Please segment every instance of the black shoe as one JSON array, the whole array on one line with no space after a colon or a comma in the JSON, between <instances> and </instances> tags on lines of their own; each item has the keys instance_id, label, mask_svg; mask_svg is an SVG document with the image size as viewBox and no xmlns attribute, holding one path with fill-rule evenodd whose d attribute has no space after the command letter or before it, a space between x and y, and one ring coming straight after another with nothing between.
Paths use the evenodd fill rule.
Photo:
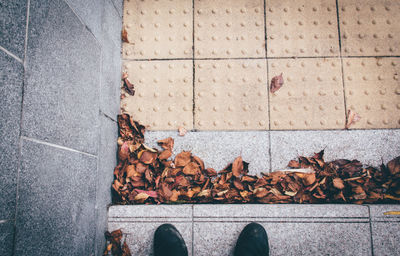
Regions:
<instances>
[{"instance_id":1,"label":"black shoe","mask_svg":"<svg viewBox=\"0 0 400 256\"><path fill-rule=\"evenodd\" d=\"M154 256L187 256L188 254L187 248L183 238L177 229L173 225L169 224L164 224L159 226L155 232L154 237Z\"/></svg>"},{"instance_id":2,"label":"black shoe","mask_svg":"<svg viewBox=\"0 0 400 256\"><path fill-rule=\"evenodd\" d=\"M268 239L267 234L265 230L260 224L256 223L250 223L243 229L238 239L235 247L234 256L269 256L269 250Z\"/></svg>"}]
</instances>

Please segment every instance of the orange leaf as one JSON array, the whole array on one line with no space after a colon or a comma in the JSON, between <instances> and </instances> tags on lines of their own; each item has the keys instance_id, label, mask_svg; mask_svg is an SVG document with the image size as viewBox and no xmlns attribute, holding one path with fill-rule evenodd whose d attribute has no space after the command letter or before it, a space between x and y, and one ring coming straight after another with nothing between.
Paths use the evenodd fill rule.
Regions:
<instances>
[{"instance_id":1,"label":"orange leaf","mask_svg":"<svg viewBox=\"0 0 400 256\"><path fill-rule=\"evenodd\" d=\"M183 167L187 165L190 162L191 158L191 152L189 151L182 151L182 152L178 154L175 158L175 166L178 167Z\"/></svg>"},{"instance_id":2,"label":"orange leaf","mask_svg":"<svg viewBox=\"0 0 400 256\"><path fill-rule=\"evenodd\" d=\"M193 162L191 162L185 166L183 170L183 173L187 175L195 175L199 172L200 172L199 166L195 163Z\"/></svg>"},{"instance_id":3,"label":"orange leaf","mask_svg":"<svg viewBox=\"0 0 400 256\"><path fill-rule=\"evenodd\" d=\"M162 151L158 157L160 160L165 160L169 158L170 156L171 158L172 152L168 149L166 150L163 151L163 153Z\"/></svg>"},{"instance_id":4,"label":"orange leaf","mask_svg":"<svg viewBox=\"0 0 400 256\"><path fill-rule=\"evenodd\" d=\"M127 29L126 31L125 26L122 30L121 37L123 42L128 43L129 43Z\"/></svg>"},{"instance_id":5,"label":"orange leaf","mask_svg":"<svg viewBox=\"0 0 400 256\"><path fill-rule=\"evenodd\" d=\"M155 160L157 157L157 153L148 151L144 151L141 155L140 157L140 161L143 163L148 164L152 164Z\"/></svg>"},{"instance_id":6,"label":"orange leaf","mask_svg":"<svg viewBox=\"0 0 400 256\"><path fill-rule=\"evenodd\" d=\"M161 140L157 141L157 142L163 149L170 150L171 152L173 151L174 141L171 137L168 137L168 138Z\"/></svg>"},{"instance_id":7,"label":"orange leaf","mask_svg":"<svg viewBox=\"0 0 400 256\"><path fill-rule=\"evenodd\" d=\"M244 167L243 165L243 161L241 156L240 156L238 157L234 160L234 161L232 165L232 173L235 177L239 177L241 173L242 172Z\"/></svg>"},{"instance_id":8,"label":"orange leaf","mask_svg":"<svg viewBox=\"0 0 400 256\"><path fill-rule=\"evenodd\" d=\"M345 188L343 187L345 187L341 178L334 178L333 181L333 186L336 188L341 190Z\"/></svg>"},{"instance_id":9,"label":"orange leaf","mask_svg":"<svg viewBox=\"0 0 400 256\"><path fill-rule=\"evenodd\" d=\"M354 112L350 109L349 108L347 115L347 121L345 127L345 129L349 129L350 126L361 119L361 118L358 114Z\"/></svg>"},{"instance_id":10,"label":"orange leaf","mask_svg":"<svg viewBox=\"0 0 400 256\"><path fill-rule=\"evenodd\" d=\"M187 130L183 127L179 127L178 130L179 133L177 134L180 136L184 136L187 132Z\"/></svg>"}]
</instances>

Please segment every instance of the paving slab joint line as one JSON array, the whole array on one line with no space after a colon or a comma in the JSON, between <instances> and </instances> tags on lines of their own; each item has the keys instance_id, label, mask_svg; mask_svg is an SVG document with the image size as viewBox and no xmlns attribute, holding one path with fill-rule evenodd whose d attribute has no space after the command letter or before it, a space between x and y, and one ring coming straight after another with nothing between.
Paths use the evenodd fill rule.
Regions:
<instances>
[{"instance_id":1,"label":"paving slab joint line","mask_svg":"<svg viewBox=\"0 0 400 256\"><path fill-rule=\"evenodd\" d=\"M5 53L16 60L22 64L24 64L23 60L22 60L11 52L4 48L5 47L0 46L0 50L4 51Z\"/></svg>"}]
</instances>

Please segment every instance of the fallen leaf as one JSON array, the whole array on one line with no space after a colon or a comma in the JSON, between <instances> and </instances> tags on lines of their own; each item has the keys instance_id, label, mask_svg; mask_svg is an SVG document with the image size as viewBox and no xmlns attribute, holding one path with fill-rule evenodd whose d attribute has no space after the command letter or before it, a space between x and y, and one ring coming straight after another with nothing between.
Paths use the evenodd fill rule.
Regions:
<instances>
[{"instance_id":1,"label":"fallen leaf","mask_svg":"<svg viewBox=\"0 0 400 256\"><path fill-rule=\"evenodd\" d=\"M140 157L140 161L145 164L151 164L155 161L157 157L157 153L148 151L143 151L143 152Z\"/></svg>"},{"instance_id":2,"label":"fallen leaf","mask_svg":"<svg viewBox=\"0 0 400 256\"><path fill-rule=\"evenodd\" d=\"M171 152L173 151L174 141L171 137L168 137L168 138L161 140L157 141L157 142L163 149L170 150Z\"/></svg>"},{"instance_id":3,"label":"fallen leaf","mask_svg":"<svg viewBox=\"0 0 400 256\"><path fill-rule=\"evenodd\" d=\"M270 88L271 93L273 93L280 89L283 85L284 82L283 77L283 73L280 74L280 75L273 77L271 81Z\"/></svg>"},{"instance_id":4,"label":"fallen leaf","mask_svg":"<svg viewBox=\"0 0 400 256\"><path fill-rule=\"evenodd\" d=\"M128 43L129 43L127 29L126 31L125 26L122 30L121 37L123 42Z\"/></svg>"},{"instance_id":5,"label":"fallen leaf","mask_svg":"<svg viewBox=\"0 0 400 256\"><path fill-rule=\"evenodd\" d=\"M161 160L165 160L172 156L172 152L168 149L166 150L165 150L159 154L158 158Z\"/></svg>"},{"instance_id":6,"label":"fallen leaf","mask_svg":"<svg viewBox=\"0 0 400 256\"><path fill-rule=\"evenodd\" d=\"M124 142L120 148L119 149L118 156L121 161L122 161L126 160L129 156L129 144L128 142Z\"/></svg>"},{"instance_id":7,"label":"fallen leaf","mask_svg":"<svg viewBox=\"0 0 400 256\"><path fill-rule=\"evenodd\" d=\"M183 173L187 175L195 175L199 172L200 172L199 166L195 163L193 162L191 162L185 166L183 170Z\"/></svg>"},{"instance_id":8,"label":"fallen leaf","mask_svg":"<svg viewBox=\"0 0 400 256\"><path fill-rule=\"evenodd\" d=\"M346 121L345 129L349 129L350 126L361 119L361 117L355 112L350 109L349 108L347 115L347 123Z\"/></svg>"},{"instance_id":9,"label":"fallen leaf","mask_svg":"<svg viewBox=\"0 0 400 256\"><path fill-rule=\"evenodd\" d=\"M244 167L243 165L243 161L241 156L237 157L234 161L232 165L232 173L235 177L239 177L242 172Z\"/></svg>"},{"instance_id":10,"label":"fallen leaf","mask_svg":"<svg viewBox=\"0 0 400 256\"><path fill-rule=\"evenodd\" d=\"M395 175L400 174L400 156L398 157L397 157L393 159L387 163L387 167L388 169L391 174L391 175Z\"/></svg>"},{"instance_id":11,"label":"fallen leaf","mask_svg":"<svg viewBox=\"0 0 400 256\"><path fill-rule=\"evenodd\" d=\"M155 191L148 191L137 189L135 189L136 192L140 194L141 193L147 194L149 197L157 198L158 196L157 192Z\"/></svg>"},{"instance_id":12,"label":"fallen leaf","mask_svg":"<svg viewBox=\"0 0 400 256\"><path fill-rule=\"evenodd\" d=\"M180 136L184 136L187 132L187 130L185 128L181 126L181 127L178 128L178 135Z\"/></svg>"},{"instance_id":13,"label":"fallen leaf","mask_svg":"<svg viewBox=\"0 0 400 256\"><path fill-rule=\"evenodd\" d=\"M122 79L124 83L124 88L127 93L132 96L134 96L135 95L135 91L134 86L130 81L128 78L128 76L127 72L123 72Z\"/></svg>"},{"instance_id":14,"label":"fallen leaf","mask_svg":"<svg viewBox=\"0 0 400 256\"><path fill-rule=\"evenodd\" d=\"M177 155L176 154L175 161L175 166L178 167L183 167L187 165L190 162L191 158L191 152L189 151L182 151L182 152Z\"/></svg>"},{"instance_id":15,"label":"fallen leaf","mask_svg":"<svg viewBox=\"0 0 400 256\"><path fill-rule=\"evenodd\" d=\"M210 177L217 176L217 172L212 168L208 168L206 169L205 170L206 174Z\"/></svg>"},{"instance_id":16,"label":"fallen leaf","mask_svg":"<svg viewBox=\"0 0 400 256\"><path fill-rule=\"evenodd\" d=\"M344 189L345 186L344 185L342 179L338 178L335 178L331 181L333 182L333 186L336 188L341 190Z\"/></svg>"}]
</instances>

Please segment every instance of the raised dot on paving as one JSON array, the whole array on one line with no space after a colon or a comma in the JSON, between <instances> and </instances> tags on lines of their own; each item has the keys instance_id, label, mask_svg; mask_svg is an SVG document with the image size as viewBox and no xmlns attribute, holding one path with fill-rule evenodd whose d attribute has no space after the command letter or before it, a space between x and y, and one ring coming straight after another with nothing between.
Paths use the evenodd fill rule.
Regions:
<instances>
[{"instance_id":1,"label":"raised dot on paving","mask_svg":"<svg viewBox=\"0 0 400 256\"><path fill-rule=\"evenodd\" d=\"M253 57L265 57L264 22L264 13L263 0L238 0L227 2L223 0L194 0L194 6L195 10L194 25L195 40L194 45L196 58L210 58Z\"/></svg>"},{"instance_id":2,"label":"raised dot on paving","mask_svg":"<svg viewBox=\"0 0 400 256\"><path fill-rule=\"evenodd\" d=\"M283 72L284 83L282 87L274 93L270 93L270 121L272 130L315 129L343 129L345 122L345 115L343 89L341 70L341 64L339 58L308 58L306 59L279 59L269 60L269 79Z\"/></svg>"},{"instance_id":3,"label":"raised dot on paving","mask_svg":"<svg viewBox=\"0 0 400 256\"><path fill-rule=\"evenodd\" d=\"M398 25L400 22L400 0L387 1L371 0L339 0L339 9L340 25L342 48L342 54L346 56L396 56L400 55L400 26Z\"/></svg>"},{"instance_id":4,"label":"raised dot on paving","mask_svg":"<svg viewBox=\"0 0 400 256\"><path fill-rule=\"evenodd\" d=\"M339 46L336 8L336 4L335 0L326 0L316 1L302 0L298 1L288 0L269 0L266 7L267 53L267 57L291 57L296 56L300 57L323 56L339 56Z\"/></svg>"},{"instance_id":5,"label":"raised dot on paving","mask_svg":"<svg viewBox=\"0 0 400 256\"><path fill-rule=\"evenodd\" d=\"M356 112L362 118L357 122L349 127L355 129L388 128L400 128L400 85L399 81L400 67L400 60L397 58L345 58L343 62L344 77L346 101L347 108Z\"/></svg>"},{"instance_id":6,"label":"raised dot on paving","mask_svg":"<svg viewBox=\"0 0 400 256\"><path fill-rule=\"evenodd\" d=\"M182 58L192 58L193 54L192 49L193 42L192 41L193 25L192 16L192 2L184 0L164 1L161 2L136 0L124 1L124 7L123 26L127 31L129 43L123 43L123 59L147 59L151 58L156 59L169 58L167 59Z\"/></svg>"},{"instance_id":7,"label":"raised dot on paving","mask_svg":"<svg viewBox=\"0 0 400 256\"><path fill-rule=\"evenodd\" d=\"M193 89L192 82L193 70L192 61L186 60L162 61L153 61L149 62L124 60L124 68L128 71L129 80L134 84L136 93L132 97L123 90L120 92L126 96L121 101L121 108L131 115L134 119L139 121L145 125L148 125L150 130L175 130L179 127L183 126L187 129L193 129Z\"/></svg>"},{"instance_id":8,"label":"raised dot on paving","mask_svg":"<svg viewBox=\"0 0 400 256\"><path fill-rule=\"evenodd\" d=\"M195 128L199 130L265 130L269 128L268 113L267 69L265 60L196 60L195 65Z\"/></svg>"}]
</instances>

